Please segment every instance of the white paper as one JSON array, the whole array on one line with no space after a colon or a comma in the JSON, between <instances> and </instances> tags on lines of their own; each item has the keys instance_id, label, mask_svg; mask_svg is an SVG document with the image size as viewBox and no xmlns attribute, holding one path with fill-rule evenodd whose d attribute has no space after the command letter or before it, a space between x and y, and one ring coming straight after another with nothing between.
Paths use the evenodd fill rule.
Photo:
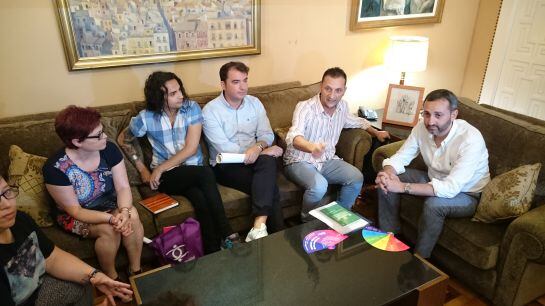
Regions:
<instances>
[{"instance_id":1,"label":"white paper","mask_svg":"<svg viewBox=\"0 0 545 306\"><path fill-rule=\"evenodd\" d=\"M216 157L216 162L220 164L221 163L243 163L245 158L245 154L233 153L218 153Z\"/></svg>"}]
</instances>

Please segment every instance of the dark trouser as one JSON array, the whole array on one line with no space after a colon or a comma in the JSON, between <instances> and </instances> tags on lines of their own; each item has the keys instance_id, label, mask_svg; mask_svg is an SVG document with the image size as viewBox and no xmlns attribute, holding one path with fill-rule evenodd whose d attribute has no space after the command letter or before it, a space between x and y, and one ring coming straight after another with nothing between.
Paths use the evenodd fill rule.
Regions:
<instances>
[{"instance_id":1,"label":"dark trouser","mask_svg":"<svg viewBox=\"0 0 545 306\"><path fill-rule=\"evenodd\" d=\"M221 240L233 233L225 213L221 197L218 190L214 174L210 167L202 166L179 166L163 173L161 177L162 181L159 187L160 191L168 194L177 195L182 195L188 198L194 208L197 219L200 223L204 250L206 254L214 252L219 250Z\"/></svg>"},{"instance_id":2,"label":"dark trouser","mask_svg":"<svg viewBox=\"0 0 545 306\"><path fill-rule=\"evenodd\" d=\"M243 192L251 196L252 204L252 212L254 216L268 216L267 221L268 232L273 232L281 230L284 228L282 212L279 203L279 190L276 183L277 179L276 158L268 155L260 155L254 164L247 165L241 164L218 164L213 168L219 183L223 185Z\"/></svg>"}]
</instances>

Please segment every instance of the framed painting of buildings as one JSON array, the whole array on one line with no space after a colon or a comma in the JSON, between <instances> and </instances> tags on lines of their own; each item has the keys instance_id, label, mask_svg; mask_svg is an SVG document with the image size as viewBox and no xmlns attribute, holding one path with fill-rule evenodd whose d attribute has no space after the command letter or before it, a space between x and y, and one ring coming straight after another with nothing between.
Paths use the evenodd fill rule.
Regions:
<instances>
[{"instance_id":1,"label":"framed painting of buildings","mask_svg":"<svg viewBox=\"0 0 545 306\"><path fill-rule=\"evenodd\" d=\"M59 23L69 70L74 70L142 64L255 54L260 54L260 0L141 0L129 1L107 0L56 0Z\"/></svg>"},{"instance_id":2,"label":"framed painting of buildings","mask_svg":"<svg viewBox=\"0 0 545 306\"><path fill-rule=\"evenodd\" d=\"M384 110L382 123L387 123L412 127L416 125L419 118L419 114L423 104L423 100L424 88L394 84L390 84L388 91L386 104Z\"/></svg>"},{"instance_id":3,"label":"framed painting of buildings","mask_svg":"<svg viewBox=\"0 0 545 306\"><path fill-rule=\"evenodd\" d=\"M406 25L428 23L437 23L441 21L444 4L445 0L352 0L350 26L350 30L355 31L355 30L385 27Z\"/></svg>"}]
</instances>

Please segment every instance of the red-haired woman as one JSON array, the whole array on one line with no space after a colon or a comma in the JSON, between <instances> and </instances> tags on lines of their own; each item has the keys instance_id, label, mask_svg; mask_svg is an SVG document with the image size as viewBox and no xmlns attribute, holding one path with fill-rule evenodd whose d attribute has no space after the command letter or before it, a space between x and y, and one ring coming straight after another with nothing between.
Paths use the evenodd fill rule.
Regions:
<instances>
[{"instance_id":1,"label":"red-haired woman","mask_svg":"<svg viewBox=\"0 0 545 306\"><path fill-rule=\"evenodd\" d=\"M143 228L136 209L132 207L132 197L122 154L115 144L108 141L100 121L101 115L94 109L69 106L58 114L55 121L55 130L66 147L48 159L43 169L44 178L47 189L57 204L56 221L67 231L83 237L96 238L95 251L102 269L112 279L119 278L115 266L115 258L119 247L122 242L129 257L129 274L137 273L141 270L140 261L143 239Z\"/></svg>"}]
</instances>

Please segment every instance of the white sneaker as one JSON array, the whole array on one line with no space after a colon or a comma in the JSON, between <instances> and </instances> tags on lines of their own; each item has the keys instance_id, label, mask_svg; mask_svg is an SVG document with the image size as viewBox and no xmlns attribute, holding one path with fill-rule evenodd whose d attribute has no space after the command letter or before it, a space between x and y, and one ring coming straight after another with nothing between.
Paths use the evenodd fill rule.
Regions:
<instances>
[{"instance_id":1,"label":"white sneaker","mask_svg":"<svg viewBox=\"0 0 545 306\"><path fill-rule=\"evenodd\" d=\"M249 232L245 240L245 242L249 242L263 237L268 236L267 228L265 224L263 223L262 223L260 228L252 228Z\"/></svg>"}]
</instances>

